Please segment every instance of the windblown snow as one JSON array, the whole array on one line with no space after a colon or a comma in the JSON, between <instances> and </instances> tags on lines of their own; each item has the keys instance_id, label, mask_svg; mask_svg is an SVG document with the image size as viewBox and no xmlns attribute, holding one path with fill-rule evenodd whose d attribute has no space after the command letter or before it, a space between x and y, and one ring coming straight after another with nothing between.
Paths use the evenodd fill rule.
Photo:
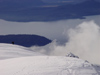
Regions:
<instances>
[{"instance_id":1,"label":"windblown snow","mask_svg":"<svg viewBox=\"0 0 100 75\"><path fill-rule=\"evenodd\" d=\"M63 56L49 56L43 55L39 53L34 52L27 48L20 46L16 45L4 44L0 44L0 60L1 58L0 63L0 75L99 75L98 73L92 65L86 61L82 60L78 58L69 57Z\"/></svg>"}]
</instances>

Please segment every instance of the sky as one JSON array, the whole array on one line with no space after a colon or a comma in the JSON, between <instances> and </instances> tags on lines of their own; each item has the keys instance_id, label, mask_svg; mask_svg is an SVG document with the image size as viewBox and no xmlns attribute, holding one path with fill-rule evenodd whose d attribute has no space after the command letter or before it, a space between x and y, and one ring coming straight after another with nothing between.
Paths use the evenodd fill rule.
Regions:
<instances>
[{"instance_id":1,"label":"sky","mask_svg":"<svg viewBox=\"0 0 100 75\"><path fill-rule=\"evenodd\" d=\"M67 41L66 37L67 38L66 34L65 36L65 31L66 33L68 29L73 28L74 28L78 25L85 21L89 21L94 20L99 26L100 24L100 20L99 22L100 16L90 16L92 17L87 17L87 19L77 19L63 20L52 22L24 22L26 23L22 22L12 22L8 21L0 20L0 35L15 34L34 34L46 37L52 40L55 40L56 39L62 43Z\"/></svg>"},{"instance_id":2,"label":"sky","mask_svg":"<svg viewBox=\"0 0 100 75\"><path fill-rule=\"evenodd\" d=\"M96 15L98 16L89 16L85 19L76 19L64 20L52 22L25 22L27 23L21 22L12 22L8 21L0 20L0 35L15 34L34 34L46 37L52 40L55 40L52 43L43 48L32 47L32 49L41 53L43 53L49 55L65 55L69 52L71 52L76 55L80 57L82 59L90 61L92 63L100 64L99 52L100 53L100 35L100 15ZM59 41L61 44L60 46L58 43ZM65 45L62 45L63 44Z\"/></svg>"},{"instance_id":3,"label":"sky","mask_svg":"<svg viewBox=\"0 0 100 75\"><path fill-rule=\"evenodd\" d=\"M81 1L79 0L43 0L41 1L48 2L56 2L67 1ZM83 1L85 0L80 0Z\"/></svg>"},{"instance_id":4,"label":"sky","mask_svg":"<svg viewBox=\"0 0 100 75\"><path fill-rule=\"evenodd\" d=\"M90 62L98 64L100 64L100 46L100 15L96 15L94 16L87 16L86 19L75 19L63 20L51 22L15 22L7 21L0 19L0 35L17 34L33 34L43 36L49 39L53 40L54 41L50 44L42 48L34 47L30 47L35 51L37 51L44 54L51 55L65 55L69 52L71 52L78 56L82 59L87 60ZM65 0L68 1L72 1L76 2L85 1L83 0ZM59 0L42 0L48 2L49 1L52 2L57 1Z\"/></svg>"},{"instance_id":5,"label":"sky","mask_svg":"<svg viewBox=\"0 0 100 75\"><path fill-rule=\"evenodd\" d=\"M86 1L88 0L41 0L48 3L55 2L53 3L58 2L73 2L77 3ZM100 0L96 0L96 1L100 1Z\"/></svg>"},{"instance_id":6,"label":"sky","mask_svg":"<svg viewBox=\"0 0 100 75\"><path fill-rule=\"evenodd\" d=\"M92 20L90 21L85 21L81 23L74 27L72 27L66 30L64 33L68 38L68 41L63 45L59 45L55 39L52 43L51 43L48 45L44 47L34 47L36 46L31 47L32 50L38 52L49 55L58 56L64 56L68 54L66 53L70 53L70 52L74 54L80 58L88 61L94 64L99 64L100 66L100 53L99 55L100 51L100 24L97 24L96 21Z\"/></svg>"}]
</instances>

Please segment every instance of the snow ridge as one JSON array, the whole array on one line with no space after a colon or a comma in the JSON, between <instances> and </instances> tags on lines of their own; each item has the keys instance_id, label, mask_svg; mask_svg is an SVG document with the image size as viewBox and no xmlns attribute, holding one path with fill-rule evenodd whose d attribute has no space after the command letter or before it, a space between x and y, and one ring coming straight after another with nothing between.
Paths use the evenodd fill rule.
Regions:
<instances>
[{"instance_id":1,"label":"snow ridge","mask_svg":"<svg viewBox=\"0 0 100 75\"><path fill-rule=\"evenodd\" d=\"M80 59L68 57L60 56L31 56L29 57L13 58L14 59L1 60L0 63L0 75L98 75L98 74L95 70L91 65L91 64L84 61Z\"/></svg>"},{"instance_id":2,"label":"snow ridge","mask_svg":"<svg viewBox=\"0 0 100 75\"><path fill-rule=\"evenodd\" d=\"M50 56L42 55L42 54L31 51L31 49L24 47L16 45L6 44L0 44L0 59L4 59L2 60L0 60L0 75L98 75L99 72L96 72L96 68L95 68L88 62L82 60L78 58L74 54L70 53L67 57L65 56Z\"/></svg>"},{"instance_id":3,"label":"snow ridge","mask_svg":"<svg viewBox=\"0 0 100 75\"><path fill-rule=\"evenodd\" d=\"M13 58L20 57L31 56L44 55L36 52L34 52L30 49L29 48L17 45L7 44L4 43L0 44L0 59L4 59Z\"/></svg>"}]
</instances>

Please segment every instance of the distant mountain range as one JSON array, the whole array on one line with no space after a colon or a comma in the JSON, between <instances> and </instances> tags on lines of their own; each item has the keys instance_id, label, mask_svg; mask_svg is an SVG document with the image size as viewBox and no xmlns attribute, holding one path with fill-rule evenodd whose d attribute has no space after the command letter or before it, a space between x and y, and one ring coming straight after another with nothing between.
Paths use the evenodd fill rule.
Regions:
<instances>
[{"instance_id":1,"label":"distant mountain range","mask_svg":"<svg viewBox=\"0 0 100 75\"><path fill-rule=\"evenodd\" d=\"M42 1L40 0L29 0L29 1L28 5L26 0L23 3L23 0L19 0L15 0L16 1L14 5L14 0L12 0L10 1L13 2L13 6L12 3L10 4L8 5L6 4L6 1L5 0L1 0L0 3L1 3L0 6L0 19L3 19L9 21L25 22L36 21L54 21L68 19L75 19L79 18L82 19L86 18L83 16L99 15L100 15L100 2L99 2L95 0L88 0L84 2L76 4L69 4L58 6L57 6L46 4ZM6 8L6 5L8 6ZM37 5L39 6L36 7L36 6ZM7 2L8 3L9 3L11 2ZM19 3L18 1L19 1L20 1ZM18 3L17 5L17 1ZM35 6L35 4L36 2L36 4ZM34 2L31 2L32 1ZM5 5L4 4L5 2ZM20 3L22 4L19 4Z\"/></svg>"},{"instance_id":2,"label":"distant mountain range","mask_svg":"<svg viewBox=\"0 0 100 75\"><path fill-rule=\"evenodd\" d=\"M27 47L34 46L43 46L48 44L51 43L51 40L48 39L44 37L36 35L23 35L19 34L21 35L0 35L0 43L8 43L12 44L13 41L14 43L14 44L23 46Z\"/></svg>"}]
</instances>

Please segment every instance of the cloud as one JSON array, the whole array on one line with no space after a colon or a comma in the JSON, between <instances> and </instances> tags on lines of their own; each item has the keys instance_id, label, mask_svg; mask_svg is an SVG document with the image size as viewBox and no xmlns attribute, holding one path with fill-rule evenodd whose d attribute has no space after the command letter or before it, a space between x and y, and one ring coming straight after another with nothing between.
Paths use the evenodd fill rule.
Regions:
<instances>
[{"instance_id":1,"label":"cloud","mask_svg":"<svg viewBox=\"0 0 100 75\"><path fill-rule=\"evenodd\" d=\"M31 47L31 49L33 49L35 51L49 55L66 55L66 54L71 52L76 55L80 57L82 59L87 60L92 63L99 64L100 64L100 28L94 21L90 21L88 22L84 22L80 24L74 28L71 28L65 33L68 37L68 42L66 42L66 44L61 46L60 44L59 46L55 40L50 44L44 47Z\"/></svg>"},{"instance_id":2,"label":"cloud","mask_svg":"<svg viewBox=\"0 0 100 75\"><path fill-rule=\"evenodd\" d=\"M26 23L20 22L21 23L15 22L10 22L2 20L0 20L0 35L3 34L1 35L10 34L35 34L47 37L48 38L54 40L51 44L48 45L44 47L30 47L35 51L39 52L49 55L65 55L70 52L71 52L76 55L83 59L87 60L93 63L100 64L100 60L99 56L100 50L100 26L99 28L100 24L100 15L96 15L98 16L90 16L85 18L87 19L77 19L65 20L53 22L30 22ZM66 43L63 45L59 45L58 42L60 42L58 41ZM56 39L58 40L55 41L55 39Z\"/></svg>"},{"instance_id":3,"label":"cloud","mask_svg":"<svg viewBox=\"0 0 100 75\"><path fill-rule=\"evenodd\" d=\"M89 21L91 22L84 22L76 27L75 29L70 29L68 34L69 38L69 42L65 44L67 45L66 46L67 50L77 55L81 58L89 61L93 63L100 64L100 60L99 56L100 58L99 52L100 54L100 45L99 47L100 43L100 28L96 23L95 25L94 21Z\"/></svg>"},{"instance_id":4,"label":"cloud","mask_svg":"<svg viewBox=\"0 0 100 75\"><path fill-rule=\"evenodd\" d=\"M46 37L52 40L56 40L55 39L61 43L61 44L66 42L67 40L68 42L67 36L63 33L68 31L68 29L73 28L74 28L78 25L85 21L86 22L91 20L95 20L93 21L96 22L99 26L100 22L100 15L96 15L98 16L90 16L85 18L87 19L76 19L64 20L52 22L12 22L8 21L0 20L0 35L15 34L34 34Z\"/></svg>"}]
</instances>

